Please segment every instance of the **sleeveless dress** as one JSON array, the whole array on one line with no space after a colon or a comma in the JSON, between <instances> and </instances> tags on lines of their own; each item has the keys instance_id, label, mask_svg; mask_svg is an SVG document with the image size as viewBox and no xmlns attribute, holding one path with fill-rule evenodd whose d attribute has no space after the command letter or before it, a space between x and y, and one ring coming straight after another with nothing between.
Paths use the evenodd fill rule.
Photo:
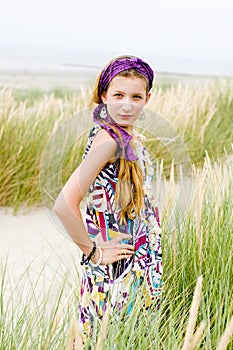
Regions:
<instances>
[{"instance_id":1,"label":"sleeveless dress","mask_svg":"<svg viewBox=\"0 0 233 350\"><path fill-rule=\"evenodd\" d=\"M143 290L145 308L149 308L153 301L158 304L161 296L162 278L162 262L160 228L158 209L152 193L152 181L154 170L147 151L145 147L138 141L135 149L140 166L143 172L144 206L141 210L140 215L136 217L132 220L128 218L126 224L121 224L119 213L115 208L115 194L116 184L118 180L118 170L115 162L111 163L107 163L98 175L87 193L86 200L87 205L86 212L86 227L91 239L97 239L100 235L102 240L108 241L116 237L121 232L131 234L132 238L131 242L135 247L135 252L133 256L115 263L93 267L91 263L83 267L83 274L81 285L79 311L79 320L81 328L84 334L90 332L96 319L102 318L109 302L111 305L111 309L119 311L125 309L126 314L129 314L133 306L134 300L139 287ZM95 125L90 132L83 157L84 159L90 149L93 139L101 128L99 125ZM150 232L156 228L156 235L150 240ZM140 139L140 134L134 131L135 135Z\"/></svg>"}]
</instances>

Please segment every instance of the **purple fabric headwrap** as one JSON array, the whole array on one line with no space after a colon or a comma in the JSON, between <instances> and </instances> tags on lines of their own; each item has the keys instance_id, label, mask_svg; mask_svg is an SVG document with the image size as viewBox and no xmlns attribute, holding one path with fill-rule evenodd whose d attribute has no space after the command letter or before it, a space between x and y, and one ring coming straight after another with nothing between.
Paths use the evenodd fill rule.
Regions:
<instances>
[{"instance_id":1,"label":"purple fabric headwrap","mask_svg":"<svg viewBox=\"0 0 233 350\"><path fill-rule=\"evenodd\" d=\"M103 92L106 91L109 84L114 77L121 72L130 69L134 69L145 76L145 77L148 81L149 85L149 91L151 88L153 83L154 73L150 66L145 62L141 59L136 57L130 57L128 58L120 58L112 62L102 71L101 76L99 82L98 92L100 99Z\"/></svg>"},{"instance_id":2,"label":"purple fabric headwrap","mask_svg":"<svg viewBox=\"0 0 233 350\"><path fill-rule=\"evenodd\" d=\"M102 104L99 104L95 109L93 113L93 121L104 129L114 138L118 145L123 151L124 147L124 152L123 152L125 160L129 160L134 161L138 159L139 158L135 155L133 150L130 144L132 137L125 129L121 127L111 118L107 112L106 105ZM113 128L111 128L111 125L115 125L114 126L119 132L121 136L122 140L120 140L119 136L116 134ZM102 121L104 121L109 125L107 125Z\"/></svg>"}]
</instances>

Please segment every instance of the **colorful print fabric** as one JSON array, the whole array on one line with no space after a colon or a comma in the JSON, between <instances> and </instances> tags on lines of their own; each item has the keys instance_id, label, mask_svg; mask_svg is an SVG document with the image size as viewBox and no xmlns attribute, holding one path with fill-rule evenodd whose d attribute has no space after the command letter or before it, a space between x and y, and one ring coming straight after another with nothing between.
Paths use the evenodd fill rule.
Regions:
<instances>
[{"instance_id":1,"label":"colorful print fabric","mask_svg":"<svg viewBox=\"0 0 233 350\"><path fill-rule=\"evenodd\" d=\"M101 319L109 302L113 310L121 311L125 308L126 315L130 312L133 306L133 301L138 288L143 288L144 304L147 309L154 302L158 303L161 296L162 278L162 262L160 224L159 221L158 209L152 193L152 180L154 172L153 167L146 149L139 141L136 147L139 163L143 171L144 179L144 207L141 211L140 216L134 218L134 220L128 219L126 224L120 224L119 212L114 210L115 194L116 184L118 180L118 170L115 162L106 164L93 183L87 195L86 224L89 235L93 239L108 241L116 237L119 232L129 233L132 237L132 242L135 247L135 254L130 258L111 264L93 267L91 263L83 267L83 275L81 285L79 313L79 319L82 330L86 333L91 330L97 316L100 320ZM90 132L83 159L90 149L93 139L101 128L97 124ZM155 232L153 243L150 238L150 232ZM140 139L140 135L135 131L135 135Z\"/></svg>"}]
</instances>

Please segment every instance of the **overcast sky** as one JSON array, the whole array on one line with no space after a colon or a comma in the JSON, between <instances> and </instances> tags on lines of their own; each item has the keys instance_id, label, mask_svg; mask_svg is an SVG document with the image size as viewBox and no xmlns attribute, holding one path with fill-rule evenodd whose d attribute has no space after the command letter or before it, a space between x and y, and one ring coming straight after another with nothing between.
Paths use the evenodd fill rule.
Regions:
<instances>
[{"instance_id":1,"label":"overcast sky","mask_svg":"<svg viewBox=\"0 0 233 350\"><path fill-rule=\"evenodd\" d=\"M142 55L150 54L155 55L163 55L194 58L202 58L233 61L233 0L191 0L114 0L41 0L37 1L27 0L8 0L1 3L0 12L0 47L9 46L15 48L25 46L58 48L69 49L67 48L90 50L114 50L120 54L127 53Z\"/></svg>"}]
</instances>

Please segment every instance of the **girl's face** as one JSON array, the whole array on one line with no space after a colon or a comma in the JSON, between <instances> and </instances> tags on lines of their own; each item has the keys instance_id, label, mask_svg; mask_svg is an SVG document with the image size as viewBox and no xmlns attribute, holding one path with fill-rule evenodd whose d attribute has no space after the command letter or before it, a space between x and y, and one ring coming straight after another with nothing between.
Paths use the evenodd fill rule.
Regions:
<instances>
[{"instance_id":1,"label":"girl's face","mask_svg":"<svg viewBox=\"0 0 233 350\"><path fill-rule=\"evenodd\" d=\"M139 116L143 108L150 98L150 94L146 93L146 83L143 78L137 77L127 77L117 76L112 79L109 85L107 92L102 95L102 99L103 103L107 105L108 112L113 120L120 126L125 128L129 131L132 130L133 124Z\"/></svg>"}]
</instances>

